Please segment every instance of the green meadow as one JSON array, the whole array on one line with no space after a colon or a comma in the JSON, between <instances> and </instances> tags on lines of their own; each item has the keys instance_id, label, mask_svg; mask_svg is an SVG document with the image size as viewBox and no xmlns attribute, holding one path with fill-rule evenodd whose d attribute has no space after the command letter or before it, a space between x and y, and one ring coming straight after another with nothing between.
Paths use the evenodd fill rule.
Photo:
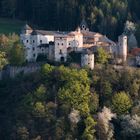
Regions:
<instances>
[{"instance_id":1,"label":"green meadow","mask_svg":"<svg viewBox=\"0 0 140 140\"><path fill-rule=\"evenodd\" d=\"M22 27L25 23L25 22L17 20L7 19L3 18L0 18L0 34L5 34L16 33L20 33Z\"/></svg>"}]
</instances>

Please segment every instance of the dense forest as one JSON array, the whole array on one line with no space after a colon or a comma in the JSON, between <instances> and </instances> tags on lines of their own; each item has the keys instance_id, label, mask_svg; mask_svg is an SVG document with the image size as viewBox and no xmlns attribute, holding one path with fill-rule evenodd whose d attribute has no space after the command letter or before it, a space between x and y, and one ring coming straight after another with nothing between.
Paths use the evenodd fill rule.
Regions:
<instances>
[{"instance_id":1,"label":"dense forest","mask_svg":"<svg viewBox=\"0 0 140 140\"><path fill-rule=\"evenodd\" d=\"M78 25L84 17L87 21L89 25L91 30L96 31L98 31L104 34L105 34L113 39L116 39L118 35L122 33L124 28L124 24L127 20L132 21L138 25L139 25L140 15L139 8L140 4L140 0L1 0L0 3L0 17L6 17L20 19L28 22L29 23L35 24L46 29L55 30L74 30ZM140 30L140 27L138 27L138 30Z\"/></svg>"},{"instance_id":2,"label":"dense forest","mask_svg":"<svg viewBox=\"0 0 140 140\"><path fill-rule=\"evenodd\" d=\"M52 66L48 64L42 66L41 71L28 75L19 74L15 79L4 80L0 82L0 139L5 140L76 140L93 140L97 139L102 140L135 140L140 138L140 101L139 103L140 95L140 71L133 69L124 67L121 71L113 68L112 66L106 65L98 66L97 65L93 72L87 69L80 69L75 66L66 67L62 66Z\"/></svg>"}]
</instances>

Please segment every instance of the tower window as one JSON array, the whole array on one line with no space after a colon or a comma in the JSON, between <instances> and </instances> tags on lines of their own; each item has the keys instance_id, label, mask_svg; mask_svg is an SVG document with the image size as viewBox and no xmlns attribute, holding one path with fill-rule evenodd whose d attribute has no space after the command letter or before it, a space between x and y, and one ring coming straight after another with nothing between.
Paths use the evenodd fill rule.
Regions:
<instances>
[{"instance_id":1,"label":"tower window","mask_svg":"<svg viewBox=\"0 0 140 140\"><path fill-rule=\"evenodd\" d=\"M62 45L63 47L63 42Z\"/></svg>"},{"instance_id":2,"label":"tower window","mask_svg":"<svg viewBox=\"0 0 140 140\"><path fill-rule=\"evenodd\" d=\"M62 51L61 48L59 54L62 54Z\"/></svg>"},{"instance_id":3,"label":"tower window","mask_svg":"<svg viewBox=\"0 0 140 140\"><path fill-rule=\"evenodd\" d=\"M28 43L30 41L27 40L26 42Z\"/></svg>"},{"instance_id":4,"label":"tower window","mask_svg":"<svg viewBox=\"0 0 140 140\"><path fill-rule=\"evenodd\" d=\"M34 57L37 55L33 54L33 58Z\"/></svg>"},{"instance_id":5,"label":"tower window","mask_svg":"<svg viewBox=\"0 0 140 140\"><path fill-rule=\"evenodd\" d=\"M59 46L59 43L58 44Z\"/></svg>"},{"instance_id":6,"label":"tower window","mask_svg":"<svg viewBox=\"0 0 140 140\"><path fill-rule=\"evenodd\" d=\"M42 43L42 40L40 40L40 43Z\"/></svg>"},{"instance_id":7,"label":"tower window","mask_svg":"<svg viewBox=\"0 0 140 140\"><path fill-rule=\"evenodd\" d=\"M35 40L33 40L33 43L35 43Z\"/></svg>"},{"instance_id":8,"label":"tower window","mask_svg":"<svg viewBox=\"0 0 140 140\"><path fill-rule=\"evenodd\" d=\"M33 48L33 52L35 50L34 46Z\"/></svg>"}]
</instances>

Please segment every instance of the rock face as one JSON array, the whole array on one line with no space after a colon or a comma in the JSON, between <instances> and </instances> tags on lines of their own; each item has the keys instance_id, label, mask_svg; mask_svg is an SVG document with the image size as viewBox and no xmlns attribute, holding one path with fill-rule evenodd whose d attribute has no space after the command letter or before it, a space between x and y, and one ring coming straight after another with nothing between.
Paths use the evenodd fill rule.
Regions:
<instances>
[{"instance_id":1,"label":"rock face","mask_svg":"<svg viewBox=\"0 0 140 140\"><path fill-rule=\"evenodd\" d=\"M134 34L130 34L132 35L128 36L128 48L130 52L133 48L137 48L138 44L137 46L137 41L135 35Z\"/></svg>"}]
</instances>

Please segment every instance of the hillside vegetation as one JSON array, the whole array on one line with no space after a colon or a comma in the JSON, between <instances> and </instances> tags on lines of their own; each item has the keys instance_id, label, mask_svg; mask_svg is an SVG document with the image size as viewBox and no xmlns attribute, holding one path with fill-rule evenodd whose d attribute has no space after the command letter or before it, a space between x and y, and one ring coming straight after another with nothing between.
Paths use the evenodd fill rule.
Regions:
<instances>
[{"instance_id":1,"label":"hillside vegetation","mask_svg":"<svg viewBox=\"0 0 140 140\"><path fill-rule=\"evenodd\" d=\"M122 69L122 71L117 71L112 67L108 66L100 68L96 67L93 72L87 69L78 69L73 67L69 67L60 66L56 67L46 64L41 69L41 71L27 76L19 75L15 79L3 81L0 81L0 139L3 140L75 140L73 139L82 140L93 140L97 139L106 140L133 140L140 139L140 109L139 111L140 103L140 71L132 69Z\"/></svg>"}]
</instances>

